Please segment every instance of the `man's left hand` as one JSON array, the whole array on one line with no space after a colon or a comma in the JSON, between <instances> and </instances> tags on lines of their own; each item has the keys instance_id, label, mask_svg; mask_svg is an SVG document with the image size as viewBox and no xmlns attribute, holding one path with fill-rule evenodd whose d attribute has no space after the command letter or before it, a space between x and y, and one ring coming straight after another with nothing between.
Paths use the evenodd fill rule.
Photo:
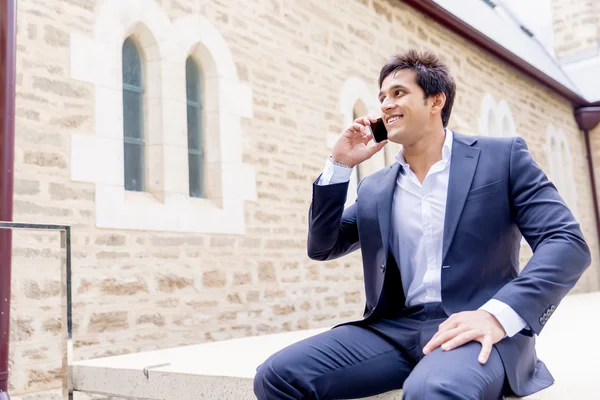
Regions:
<instances>
[{"instance_id":1,"label":"man's left hand","mask_svg":"<svg viewBox=\"0 0 600 400\"><path fill-rule=\"evenodd\" d=\"M484 310L478 310L476 311L467 311L454 314L439 326L438 331L426 345L423 350L424 354L428 354L432 351L441 346L442 350L447 351L451 350L472 341L480 342L482 346L478 359L481 364L486 364L493 346L505 337L505 332L502 326L492 314Z\"/></svg>"}]
</instances>

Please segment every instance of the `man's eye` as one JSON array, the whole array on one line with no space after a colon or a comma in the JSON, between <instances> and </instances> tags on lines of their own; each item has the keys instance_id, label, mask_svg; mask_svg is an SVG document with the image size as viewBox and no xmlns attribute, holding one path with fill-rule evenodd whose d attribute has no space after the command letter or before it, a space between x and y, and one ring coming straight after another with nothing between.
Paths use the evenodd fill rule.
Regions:
<instances>
[{"instance_id":1,"label":"man's eye","mask_svg":"<svg viewBox=\"0 0 600 400\"><path fill-rule=\"evenodd\" d=\"M404 91L399 89L400 90L396 90L395 95L397 96L403 93L404 93Z\"/></svg>"}]
</instances>

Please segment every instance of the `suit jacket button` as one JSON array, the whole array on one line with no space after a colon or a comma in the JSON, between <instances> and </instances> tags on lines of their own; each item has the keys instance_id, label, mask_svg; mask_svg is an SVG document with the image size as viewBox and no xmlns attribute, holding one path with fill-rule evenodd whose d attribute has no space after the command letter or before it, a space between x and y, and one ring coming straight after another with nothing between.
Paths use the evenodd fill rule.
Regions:
<instances>
[{"instance_id":1,"label":"suit jacket button","mask_svg":"<svg viewBox=\"0 0 600 400\"><path fill-rule=\"evenodd\" d=\"M382 265L380 266L381 272L385 272L385 265Z\"/></svg>"},{"instance_id":2,"label":"suit jacket button","mask_svg":"<svg viewBox=\"0 0 600 400\"><path fill-rule=\"evenodd\" d=\"M544 325L546 321L545 320L543 317L540 317L539 322L541 325Z\"/></svg>"},{"instance_id":3,"label":"suit jacket button","mask_svg":"<svg viewBox=\"0 0 600 400\"><path fill-rule=\"evenodd\" d=\"M552 312L555 311L556 307L557 306L553 305L550 307L550 309Z\"/></svg>"}]
</instances>

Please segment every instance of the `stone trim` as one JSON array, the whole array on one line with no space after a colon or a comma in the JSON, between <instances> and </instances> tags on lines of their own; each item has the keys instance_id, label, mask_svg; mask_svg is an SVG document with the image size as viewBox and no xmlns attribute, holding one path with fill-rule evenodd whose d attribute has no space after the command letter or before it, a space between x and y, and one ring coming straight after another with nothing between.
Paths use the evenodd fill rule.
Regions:
<instances>
[{"instance_id":1,"label":"stone trim","mask_svg":"<svg viewBox=\"0 0 600 400\"><path fill-rule=\"evenodd\" d=\"M577 191L573 171L573 159L571 153L568 139L562 130L558 130L551 124L547 127L546 134L546 153L548 161L549 175L550 178L557 188L559 192L575 216L578 216L577 197Z\"/></svg>"},{"instance_id":2,"label":"stone trim","mask_svg":"<svg viewBox=\"0 0 600 400\"><path fill-rule=\"evenodd\" d=\"M508 104L505 100L496 101L490 93L486 93L483 98L481 103L480 112L478 123L479 134L487 136L502 136L507 137L516 136L517 134L516 124L512 113Z\"/></svg>"},{"instance_id":3,"label":"stone trim","mask_svg":"<svg viewBox=\"0 0 600 400\"><path fill-rule=\"evenodd\" d=\"M233 58L225 39L203 16L193 15L171 21L154 0L107 0L99 12L92 39L76 34L71 35L71 78L95 85L95 134L73 134L71 146L71 180L96 183L96 225L101 228L131 229L184 232L240 234L244 232L244 200L257 200L255 171L242 163L241 118L252 118L252 93L249 87L239 83ZM147 153L149 161L149 193L125 192L124 182L121 49L123 41L133 34L143 49L146 64L147 100ZM206 106L204 118L206 137L207 199L190 198L188 184L185 73L185 60L193 54L203 69Z\"/></svg>"},{"instance_id":4,"label":"stone trim","mask_svg":"<svg viewBox=\"0 0 600 400\"><path fill-rule=\"evenodd\" d=\"M359 101L365 106L369 115L381 116L381 108L375 92L369 89L366 83L357 77L351 77L345 81L340 91L340 112L343 118L344 129L353 123L354 119L354 108ZM376 170L385 167L385 161L384 154L380 152L364 163L363 167L367 173L374 172L373 166ZM358 175L357 168L355 168L352 174L348 190L348 194L346 203L346 207L352 205L356 200L357 195ZM332 142L331 147L335 144L336 137Z\"/></svg>"}]
</instances>

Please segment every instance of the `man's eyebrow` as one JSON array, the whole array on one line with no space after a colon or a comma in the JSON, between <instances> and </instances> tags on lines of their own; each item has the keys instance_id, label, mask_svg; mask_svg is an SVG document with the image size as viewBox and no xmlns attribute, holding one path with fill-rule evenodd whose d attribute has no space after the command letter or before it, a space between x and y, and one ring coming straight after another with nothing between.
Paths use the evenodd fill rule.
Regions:
<instances>
[{"instance_id":1,"label":"man's eyebrow","mask_svg":"<svg viewBox=\"0 0 600 400\"><path fill-rule=\"evenodd\" d=\"M396 89L401 89L406 90L408 89L404 86L400 84L396 84L392 86L388 89L388 91L392 91ZM382 98L380 97L385 93L382 91L380 91L378 95L378 98Z\"/></svg>"}]
</instances>

